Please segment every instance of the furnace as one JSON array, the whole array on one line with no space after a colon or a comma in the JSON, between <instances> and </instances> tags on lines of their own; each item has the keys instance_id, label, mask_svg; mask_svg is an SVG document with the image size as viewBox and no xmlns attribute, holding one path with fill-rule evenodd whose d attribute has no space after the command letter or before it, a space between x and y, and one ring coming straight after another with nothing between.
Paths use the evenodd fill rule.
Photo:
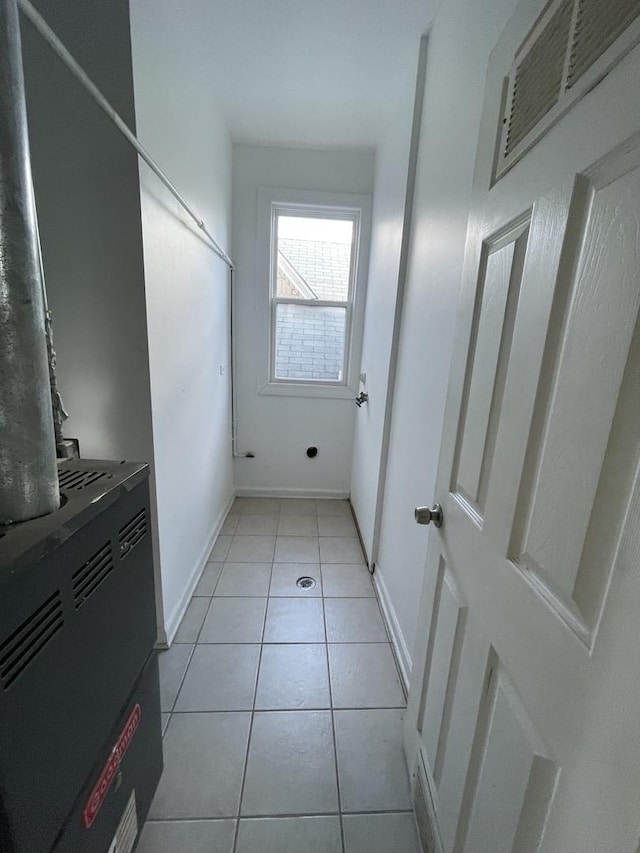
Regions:
<instances>
[{"instance_id":1,"label":"furnace","mask_svg":"<svg viewBox=\"0 0 640 853\"><path fill-rule=\"evenodd\" d=\"M0 852L5 853L130 853L149 807L163 767L157 657L154 648L156 629L153 562L151 542L148 468L145 464L74 460L59 463L59 476L62 505L58 512L0 529Z\"/></svg>"}]
</instances>

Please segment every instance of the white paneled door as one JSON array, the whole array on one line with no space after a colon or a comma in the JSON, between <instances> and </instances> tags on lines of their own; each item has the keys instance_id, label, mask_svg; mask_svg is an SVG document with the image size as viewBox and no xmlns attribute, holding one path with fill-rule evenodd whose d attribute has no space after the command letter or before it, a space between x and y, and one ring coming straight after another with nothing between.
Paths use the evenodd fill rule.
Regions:
<instances>
[{"instance_id":1,"label":"white paneled door","mask_svg":"<svg viewBox=\"0 0 640 853\"><path fill-rule=\"evenodd\" d=\"M405 743L410 765L425 790L437 850L447 853L637 853L640 835L640 293L640 48L635 48L592 91L570 109L508 173L490 185L504 79L524 30L526 10L510 22L490 62L465 263L463 289L435 499L443 505L444 525L430 532Z\"/></svg>"}]
</instances>

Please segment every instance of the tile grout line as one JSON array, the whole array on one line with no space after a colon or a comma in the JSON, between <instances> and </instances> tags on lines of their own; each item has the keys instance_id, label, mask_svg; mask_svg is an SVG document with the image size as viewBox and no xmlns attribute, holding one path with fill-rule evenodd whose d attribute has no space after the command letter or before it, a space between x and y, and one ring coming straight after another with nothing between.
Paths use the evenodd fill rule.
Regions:
<instances>
[{"instance_id":1,"label":"tile grout line","mask_svg":"<svg viewBox=\"0 0 640 853\"><path fill-rule=\"evenodd\" d=\"M274 598L287 598L299 600L309 600L325 598L344 600L375 600L375 596L358 596L354 595L350 596L345 595L341 596L300 594L286 595L269 593L265 595L249 594L244 594L208 596L193 596L193 598L261 598L265 597ZM230 564L233 565L266 565L267 561L257 562L255 563ZM290 565L311 566L315 564L284 564L280 563L276 565ZM304 571L304 569L299 570Z\"/></svg>"},{"instance_id":2,"label":"tile grout line","mask_svg":"<svg viewBox=\"0 0 640 853\"><path fill-rule=\"evenodd\" d=\"M392 645L388 640L371 640L367 641L357 640L339 640L335 641L329 641L327 645ZM286 641L279 640L263 642L264 645L320 645L325 644L325 641ZM199 641L197 645L258 645L257 641L222 641L218 642L206 641ZM302 597L291 597L295 601L302 601L306 600L319 601L319 597L309 597L307 600ZM192 643L174 643L172 646L194 645ZM270 600L268 596L256 596L252 598L258 598ZM281 597L270 597L277 601L283 600ZM216 600L221 600L221 596Z\"/></svg>"},{"instance_id":3,"label":"tile grout line","mask_svg":"<svg viewBox=\"0 0 640 853\"><path fill-rule=\"evenodd\" d=\"M321 595L299 594L287 595L269 594L268 596L248 595L237 595L233 596L229 595L225 596L217 595L218 598L239 597L243 598L250 597L287 598L302 600L319 599L356 600L360 600L367 601L376 600L376 596L341 595ZM300 571L308 570L303 567L309 567L315 564L306 564L302 563L298 564L291 563L291 564L274 563L273 565L300 565ZM366 571L366 567L357 567L362 568ZM245 565L252 565L250 564L242 564Z\"/></svg>"},{"instance_id":4,"label":"tile grout line","mask_svg":"<svg viewBox=\"0 0 640 853\"><path fill-rule=\"evenodd\" d=\"M328 682L333 744L334 759L337 790L339 817L340 834L342 853L346 853L343 816L342 809L342 801L339 772L335 718L332 686L331 679L331 671L329 659L329 648L324 596L322 598L322 608L325 639L325 648Z\"/></svg>"},{"instance_id":5,"label":"tile grout line","mask_svg":"<svg viewBox=\"0 0 640 853\"><path fill-rule=\"evenodd\" d=\"M194 651L196 646L200 644L200 639L206 621L213 603L216 590L219 584L224 568L224 561L222 567L214 584L207 609L197 634L194 646ZM197 596L193 595L191 601Z\"/></svg>"},{"instance_id":6,"label":"tile grout line","mask_svg":"<svg viewBox=\"0 0 640 853\"><path fill-rule=\"evenodd\" d=\"M274 707L256 708L256 712L265 713L291 714L300 713L316 713L329 711L333 710L329 704L328 706L295 708L289 707ZM379 711L405 710L405 704L401 705L367 705L335 707L334 710L339 711ZM195 710L177 710L172 713L175 715L207 714L246 713L251 712L251 708L243 707L238 708L234 708ZM315 645L326 645L324 644L312 644ZM171 712L161 712L166 714Z\"/></svg>"},{"instance_id":7,"label":"tile grout line","mask_svg":"<svg viewBox=\"0 0 640 853\"><path fill-rule=\"evenodd\" d=\"M251 814L242 816L242 820L263 820L301 818L340 817L340 811L329 811L302 815L298 813ZM155 824L174 823L190 823L205 822L209 823L233 821L238 820L233 816L221 816L217 817L191 817L148 819L145 823ZM383 815L413 815L413 809L378 809L374 810L349 811L344 814L348 817L354 816Z\"/></svg>"},{"instance_id":8,"label":"tile grout line","mask_svg":"<svg viewBox=\"0 0 640 853\"><path fill-rule=\"evenodd\" d=\"M219 536L229 537L234 538L235 536L258 537L268 536L292 538L312 538L325 539L327 538L345 540L357 540L360 546L360 541L357 536L352 536L333 534L329 534L319 535L315 533L285 533L279 532L277 528L275 532L268 532L250 533L244 532L224 533L220 533ZM260 518L264 516L254 516ZM302 516L299 518L306 518ZM218 562L216 560L211 562Z\"/></svg>"},{"instance_id":9,"label":"tile grout line","mask_svg":"<svg viewBox=\"0 0 640 853\"><path fill-rule=\"evenodd\" d=\"M162 740L164 743L164 738L169 728L180 693L196 647L194 643L191 652L188 657L187 664L180 680L176 694L169 713L169 719L162 735Z\"/></svg>"},{"instance_id":10,"label":"tile grout line","mask_svg":"<svg viewBox=\"0 0 640 853\"><path fill-rule=\"evenodd\" d=\"M169 719L163 733L162 737L163 741L172 719L184 683L197 646L208 614L213 602L213 597L223 571L221 570L215 583L211 597L203 619L197 634L183 674L178 687L174 701L169 712ZM190 606L195 597L192 595L189 605ZM174 642L175 645L189 645Z\"/></svg>"},{"instance_id":11,"label":"tile grout line","mask_svg":"<svg viewBox=\"0 0 640 853\"><path fill-rule=\"evenodd\" d=\"M340 785L335 716L335 710L399 710L407 705L373 706L336 709L334 703L329 652L329 645L389 645L393 656L396 669L398 664L390 637L389 629L381 607L378 591L373 583L373 596L325 596L321 561L307 564L317 566L320 589L320 596L285 596L271 595L275 563L275 552L270 562L269 582L266 595L246 596L216 596L221 599L228 598L265 598L265 606L257 667L256 671L252 705L250 709L242 709L243 714L250 710L251 715L238 805L236 815L224 818L193 818L193 820L236 820L232 853L237 853L241 820L252 820L270 818L292 818L301 817L299 813L266 815L242 815L242 805L248 768L248 761L256 712L257 692L264 646L272 644L265 642L266 626L270 599L321 600L324 630L324 642L310 645L323 645L325 649L330 708L306 709L304 711L323 711L330 710L331 717L338 802L338 812L316 813L312 816L339 816L342 852L345 853L345 843L342 795ZM328 637L326 611L326 598L341 600L370 600L375 597L387 638L385 641L330 643ZM236 532L229 535L231 541L227 552L222 560L212 560L223 564L213 587L207 608L178 688L175 699L169 712L168 726L173 715L177 713L187 714L196 712L177 712L175 709L197 645L226 645L230 643L202 643L200 639L225 567L230 562L250 564L269 561L228 561L228 555L236 535L249 536L278 536L277 530L275 534L240 534ZM352 811L348 815L399 814L413 814L413 809L386 809ZM363 563L325 563L326 566L336 565L367 566ZM317 540L319 549L320 538L318 525L318 535L299 534ZM301 709L284 708L268 710L290 711L294 712ZM279 642L275 645L300 645L299 643ZM160 819L149 823L163 823L172 821ZM208 713L229 713L229 708L222 711L212 711ZM297 560L282 565L304 564ZM282 534L294 538L297 534ZM355 537L332 537L342 539L349 539ZM245 514L241 508L239 519ZM201 596L192 595L192 600ZM306 519L311 516L299 516ZM316 524L318 518L316 511ZM257 645L253 643L245 645Z\"/></svg>"},{"instance_id":12,"label":"tile grout line","mask_svg":"<svg viewBox=\"0 0 640 853\"><path fill-rule=\"evenodd\" d=\"M178 700L199 640L202 631L207 617L213 601L213 596L223 570L221 570L215 583L202 623L199 629L185 668L184 672L180 680L177 692L169 712L169 718L165 727L162 733L162 740L163 742L172 720ZM192 595L189 606L196 596ZM189 645L187 644L175 643L171 645Z\"/></svg>"},{"instance_id":13,"label":"tile grout line","mask_svg":"<svg viewBox=\"0 0 640 853\"><path fill-rule=\"evenodd\" d=\"M266 625L268 610L269 597L265 597L265 607L258 660L258 664L256 672L250 721L247 743L244 760L244 765L239 796L232 853L237 853L237 848L239 837L242 806L248 766L248 761L254 722L256 711L255 707L257 698L257 690L259 681ZM271 584L273 569L273 563L272 561L269 582L269 590Z\"/></svg>"}]
</instances>

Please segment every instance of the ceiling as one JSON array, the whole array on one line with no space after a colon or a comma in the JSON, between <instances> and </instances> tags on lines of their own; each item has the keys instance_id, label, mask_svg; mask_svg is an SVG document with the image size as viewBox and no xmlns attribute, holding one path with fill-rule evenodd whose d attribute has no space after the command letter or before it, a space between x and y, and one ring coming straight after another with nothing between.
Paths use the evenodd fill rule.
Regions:
<instances>
[{"instance_id":1,"label":"ceiling","mask_svg":"<svg viewBox=\"0 0 640 853\"><path fill-rule=\"evenodd\" d=\"M436 4L435 0L200 0L200 23L203 27L193 38L201 45L204 32L206 44L206 64L212 76L211 85L224 114L234 141L243 143L328 147L375 148L394 120L405 120L412 103L420 35L426 31Z\"/></svg>"}]
</instances>

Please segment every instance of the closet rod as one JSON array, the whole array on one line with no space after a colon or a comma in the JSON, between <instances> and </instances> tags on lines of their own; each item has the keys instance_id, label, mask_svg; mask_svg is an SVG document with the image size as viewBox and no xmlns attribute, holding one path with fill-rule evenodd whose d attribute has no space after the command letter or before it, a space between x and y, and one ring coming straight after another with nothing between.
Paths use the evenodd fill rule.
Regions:
<instances>
[{"instance_id":1,"label":"closet rod","mask_svg":"<svg viewBox=\"0 0 640 853\"><path fill-rule=\"evenodd\" d=\"M197 214L140 142L117 112L93 82L42 17L28 0L18 0L21 10L67 67L131 145L172 194L210 242L214 252L233 270L234 265L232 260L208 230L205 223Z\"/></svg>"}]
</instances>

